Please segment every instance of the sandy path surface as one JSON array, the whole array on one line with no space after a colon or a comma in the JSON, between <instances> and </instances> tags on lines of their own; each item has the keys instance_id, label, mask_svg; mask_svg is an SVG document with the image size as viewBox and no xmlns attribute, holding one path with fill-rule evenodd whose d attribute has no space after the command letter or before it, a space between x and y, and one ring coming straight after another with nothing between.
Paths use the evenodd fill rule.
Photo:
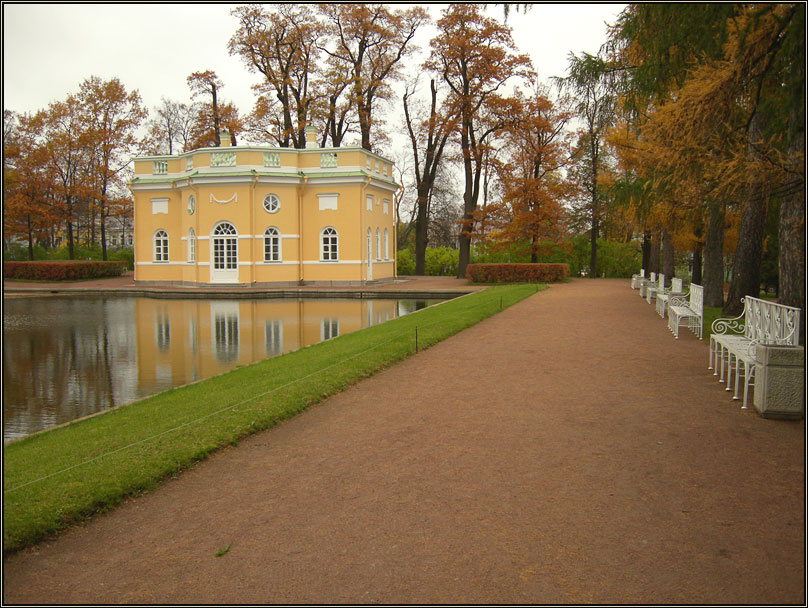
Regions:
<instances>
[{"instance_id":1,"label":"sandy path surface","mask_svg":"<svg viewBox=\"0 0 808 608\"><path fill-rule=\"evenodd\" d=\"M576 280L538 294L270 430L222 452L146 496L133 500L59 537L4 559L5 603L577 603L805 604L805 425L801 422L770 421L741 410L707 369L707 346L685 329L675 341L653 309L623 280Z\"/></svg>"}]
</instances>

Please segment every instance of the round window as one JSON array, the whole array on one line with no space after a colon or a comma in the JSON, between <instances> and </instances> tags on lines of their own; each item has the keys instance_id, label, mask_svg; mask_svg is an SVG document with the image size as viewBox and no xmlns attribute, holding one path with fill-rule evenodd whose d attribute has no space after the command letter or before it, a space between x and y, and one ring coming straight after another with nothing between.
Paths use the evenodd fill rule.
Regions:
<instances>
[{"instance_id":1,"label":"round window","mask_svg":"<svg viewBox=\"0 0 808 608\"><path fill-rule=\"evenodd\" d=\"M273 213L278 211L280 207L280 202L278 197L274 194L269 194L265 196L263 202L263 206L266 211L270 213Z\"/></svg>"},{"instance_id":2,"label":"round window","mask_svg":"<svg viewBox=\"0 0 808 608\"><path fill-rule=\"evenodd\" d=\"M194 214L195 208L195 199L193 195L190 195L188 199L187 206L187 210L190 215Z\"/></svg>"}]
</instances>

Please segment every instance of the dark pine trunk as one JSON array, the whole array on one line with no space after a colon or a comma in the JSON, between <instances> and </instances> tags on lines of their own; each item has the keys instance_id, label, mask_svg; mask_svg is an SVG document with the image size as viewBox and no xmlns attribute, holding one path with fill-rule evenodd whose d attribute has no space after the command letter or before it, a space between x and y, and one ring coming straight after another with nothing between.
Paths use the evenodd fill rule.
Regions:
<instances>
[{"instance_id":1,"label":"dark pine trunk","mask_svg":"<svg viewBox=\"0 0 808 608\"><path fill-rule=\"evenodd\" d=\"M723 307L723 249L725 214L724 206L719 203L709 203L708 208L708 222L704 248L703 271L704 305L712 307Z\"/></svg>"}]
</instances>

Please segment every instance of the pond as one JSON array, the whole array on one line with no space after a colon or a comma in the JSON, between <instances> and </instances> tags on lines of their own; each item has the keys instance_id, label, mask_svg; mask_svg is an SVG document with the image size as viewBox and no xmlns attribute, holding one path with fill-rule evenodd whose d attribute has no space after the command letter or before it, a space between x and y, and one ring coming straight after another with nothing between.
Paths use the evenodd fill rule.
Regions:
<instances>
[{"instance_id":1,"label":"pond","mask_svg":"<svg viewBox=\"0 0 808 608\"><path fill-rule=\"evenodd\" d=\"M155 299L139 297L52 296L4 298L3 379L3 428L4 442L71 421L167 389L217 375L228 370L396 318L440 300L366 299Z\"/></svg>"}]
</instances>

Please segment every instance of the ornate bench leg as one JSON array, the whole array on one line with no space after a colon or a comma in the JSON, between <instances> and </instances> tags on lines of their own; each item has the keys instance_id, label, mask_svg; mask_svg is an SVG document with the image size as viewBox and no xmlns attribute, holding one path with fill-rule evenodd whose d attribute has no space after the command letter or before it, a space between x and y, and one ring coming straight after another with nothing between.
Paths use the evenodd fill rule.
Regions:
<instances>
[{"instance_id":1,"label":"ornate bench leg","mask_svg":"<svg viewBox=\"0 0 808 608\"><path fill-rule=\"evenodd\" d=\"M735 381L735 389L733 399L735 401L739 400L740 373L741 367L741 363L740 359L736 356ZM746 365L744 362L744 370Z\"/></svg>"},{"instance_id":2,"label":"ornate bench leg","mask_svg":"<svg viewBox=\"0 0 808 608\"><path fill-rule=\"evenodd\" d=\"M712 336L711 336L710 340L709 349L709 361L708 370L713 370L713 358L715 343Z\"/></svg>"},{"instance_id":3,"label":"ornate bench leg","mask_svg":"<svg viewBox=\"0 0 808 608\"><path fill-rule=\"evenodd\" d=\"M730 393L732 389L732 375L733 371L732 362L732 354L729 350L727 353L727 367L726 386L725 390ZM737 358L736 363L737 365Z\"/></svg>"},{"instance_id":4,"label":"ornate bench leg","mask_svg":"<svg viewBox=\"0 0 808 608\"><path fill-rule=\"evenodd\" d=\"M755 383L751 381L754 377L755 365L754 363L749 364L745 362L745 377L744 400L743 405L741 409L748 409L748 395L750 383L753 387Z\"/></svg>"}]
</instances>

